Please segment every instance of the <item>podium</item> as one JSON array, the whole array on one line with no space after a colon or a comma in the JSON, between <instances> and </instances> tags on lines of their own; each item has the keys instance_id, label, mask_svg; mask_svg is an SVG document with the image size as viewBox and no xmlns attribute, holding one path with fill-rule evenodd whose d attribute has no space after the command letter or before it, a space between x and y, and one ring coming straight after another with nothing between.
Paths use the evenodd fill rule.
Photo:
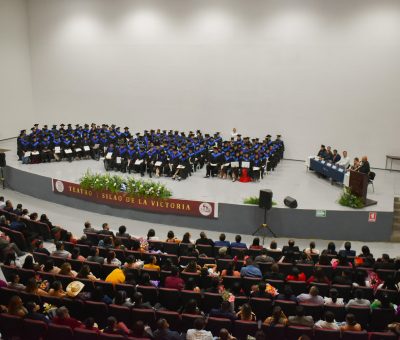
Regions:
<instances>
[{"instance_id":1,"label":"podium","mask_svg":"<svg viewBox=\"0 0 400 340\"><path fill-rule=\"evenodd\" d=\"M367 194L369 178L367 174L351 170L350 169L350 174L349 185L352 194L361 198L364 204L364 206L369 206L377 204L377 201L371 200L367 198Z\"/></svg>"}]
</instances>

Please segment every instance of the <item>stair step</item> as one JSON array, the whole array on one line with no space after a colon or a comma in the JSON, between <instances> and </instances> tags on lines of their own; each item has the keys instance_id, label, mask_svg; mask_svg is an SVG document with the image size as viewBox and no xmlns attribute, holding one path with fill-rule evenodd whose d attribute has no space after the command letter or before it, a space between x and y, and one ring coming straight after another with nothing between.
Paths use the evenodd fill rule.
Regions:
<instances>
[{"instance_id":1,"label":"stair step","mask_svg":"<svg viewBox=\"0 0 400 340\"><path fill-rule=\"evenodd\" d=\"M394 202L394 209L400 209L400 202Z\"/></svg>"},{"instance_id":2,"label":"stair step","mask_svg":"<svg viewBox=\"0 0 400 340\"><path fill-rule=\"evenodd\" d=\"M400 224L400 216L394 216L393 221L393 225L396 224Z\"/></svg>"},{"instance_id":3,"label":"stair step","mask_svg":"<svg viewBox=\"0 0 400 340\"><path fill-rule=\"evenodd\" d=\"M396 202L400 202L400 197L395 197L394 200Z\"/></svg>"}]
</instances>

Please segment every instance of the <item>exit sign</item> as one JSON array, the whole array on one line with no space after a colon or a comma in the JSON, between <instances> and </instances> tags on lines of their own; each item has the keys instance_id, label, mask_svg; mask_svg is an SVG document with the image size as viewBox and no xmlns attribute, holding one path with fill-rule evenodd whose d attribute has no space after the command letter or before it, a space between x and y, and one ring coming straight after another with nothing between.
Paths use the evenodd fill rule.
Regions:
<instances>
[{"instance_id":1,"label":"exit sign","mask_svg":"<svg viewBox=\"0 0 400 340\"><path fill-rule=\"evenodd\" d=\"M369 212L369 215L368 222L376 222L377 216L377 212Z\"/></svg>"},{"instance_id":2,"label":"exit sign","mask_svg":"<svg viewBox=\"0 0 400 340\"><path fill-rule=\"evenodd\" d=\"M322 218L326 217L326 210L316 210L316 217L324 217Z\"/></svg>"}]
</instances>

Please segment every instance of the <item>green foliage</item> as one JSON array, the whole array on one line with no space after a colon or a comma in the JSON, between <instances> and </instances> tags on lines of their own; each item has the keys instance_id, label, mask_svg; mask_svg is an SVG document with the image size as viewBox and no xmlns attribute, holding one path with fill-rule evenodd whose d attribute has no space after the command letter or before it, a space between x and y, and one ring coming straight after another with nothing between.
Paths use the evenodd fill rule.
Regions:
<instances>
[{"instance_id":1,"label":"green foliage","mask_svg":"<svg viewBox=\"0 0 400 340\"><path fill-rule=\"evenodd\" d=\"M340 205L349 207L357 209L364 207L364 204L361 198L357 196L352 194L350 188L345 188L338 201Z\"/></svg>"},{"instance_id":2,"label":"green foliage","mask_svg":"<svg viewBox=\"0 0 400 340\"><path fill-rule=\"evenodd\" d=\"M245 198L243 201L244 204L255 205L259 205L259 197L255 196L250 196L252 197ZM272 206L276 206L278 204L274 201L272 201Z\"/></svg>"},{"instance_id":3,"label":"green foliage","mask_svg":"<svg viewBox=\"0 0 400 340\"><path fill-rule=\"evenodd\" d=\"M93 174L88 170L80 180L80 186L84 189L89 189L99 191L106 190L115 193L123 191L123 187L128 195L133 196L161 198L168 198L172 196L172 192L161 183L148 180L135 179L132 177L127 178L117 175L112 175L108 173L104 174Z\"/></svg>"}]
</instances>

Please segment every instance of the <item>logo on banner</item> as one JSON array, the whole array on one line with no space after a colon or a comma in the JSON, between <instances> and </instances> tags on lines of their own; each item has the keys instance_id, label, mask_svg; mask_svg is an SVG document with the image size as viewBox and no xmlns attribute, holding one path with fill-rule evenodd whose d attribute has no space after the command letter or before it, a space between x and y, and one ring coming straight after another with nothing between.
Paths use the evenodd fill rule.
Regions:
<instances>
[{"instance_id":1,"label":"logo on banner","mask_svg":"<svg viewBox=\"0 0 400 340\"><path fill-rule=\"evenodd\" d=\"M369 212L369 215L368 222L376 222L377 216L377 212Z\"/></svg>"},{"instance_id":2,"label":"logo on banner","mask_svg":"<svg viewBox=\"0 0 400 340\"><path fill-rule=\"evenodd\" d=\"M199 212L204 216L209 216L212 212L212 207L209 203L205 202L204 202L199 205Z\"/></svg>"},{"instance_id":3,"label":"logo on banner","mask_svg":"<svg viewBox=\"0 0 400 340\"><path fill-rule=\"evenodd\" d=\"M56 181L55 183L55 187L58 192L63 192L64 190L64 185L62 181Z\"/></svg>"}]
</instances>

